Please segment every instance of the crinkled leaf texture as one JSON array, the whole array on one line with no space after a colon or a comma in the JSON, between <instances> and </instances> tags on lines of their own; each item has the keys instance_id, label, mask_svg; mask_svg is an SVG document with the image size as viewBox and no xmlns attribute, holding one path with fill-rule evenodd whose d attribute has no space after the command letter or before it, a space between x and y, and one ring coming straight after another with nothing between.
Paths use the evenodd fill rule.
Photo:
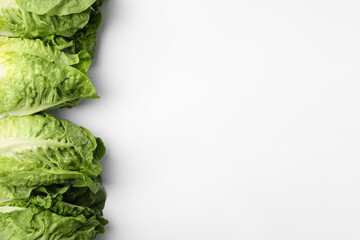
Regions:
<instances>
[{"instance_id":1,"label":"crinkled leaf texture","mask_svg":"<svg viewBox=\"0 0 360 240\"><path fill-rule=\"evenodd\" d=\"M100 26L102 19L102 15L100 9L99 9L101 2L98 2L93 5L93 11L91 12L90 19L89 23L81 30L76 33L73 37L74 40L73 51L75 53L82 51L82 50L87 52L92 56L90 57L94 57L96 45L97 43L97 31ZM68 39L69 41L72 39Z\"/></svg>"},{"instance_id":2,"label":"crinkled leaf texture","mask_svg":"<svg viewBox=\"0 0 360 240\"><path fill-rule=\"evenodd\" d=\"M65 15L82 12L90 7L97 0L15 0L21 8L27 11L39 14L56 15L60 16Z\"/></svg>"},{"instance_id":3,"label":"crinkled leaf texture","mask_svg":"<svg viewBox=\"0 0 360 240\"><path fill-rule=\"evenodd\" d=\"M52 34L67 37L71 37L79 30L83 29L88 22L92 13L102 1L88 0L2 0L0 4L0 35L6 35L29 38L44 37Z\"/></svg>"},{"instance_id":4,"label":"crinkled leaf texture","mask_svg":"<svg viewBox=\"0 0 360 240\"><path fill-rule=\"evenodd\" d=\"M67 50L69 50L73 53L78 53L82 51L85 51L90 54L93 59L97 43L97 31L101 24L102 19L102 15L100 10L100 6L103 2L99 0L93 4L89 22L83 29L77 31L75 35L70 37L54 36L54 35L43 37L42 40L47 43L57 46L58 45L67 44Z\"/></svg>"},{"instance_id":5,"label":"crinkled leaf texture","mask_svg":"<svg viewBox=\"0 0 360 240\"><path fill-rule=\"evenodd\" d=\"M96 233L96 227L100 224L96 217L87 218L83 215L71 216L63 216L46 209L34 206L26 207L13 207L5 206L0 208L0 239L5 240L83 240L91 240L95 239Z\"/></svg>"},{"instance_id":6,"label":"crinkled leaf texture","mask_svg":"<svg viewBox=\"0 0 360 240\"><path fill-rule=\"evenodd\" d=\"M104 189L101 182L101 178L96 178L100 186L101 186L97 192L93 192L87 187L73 187L70 183L58 185L55 184L47 186L34 186L30 187L18 186L8 186L0 185L0 206L8 205L12 202L16 202L14 206L21 201L26 201L28 205L33 204L49 209L51 208L58 213L70 212L68 211L56 211L53 202L60 201L79 207L88 208L97 211L101 214L105 204L106 196Z\"/></svg>"},{"instance_id":7,"label":"crinkled leaf texture","mask_svg":"<svg viewBox=\"0 0 360 240\"><path fill-rule=\"evenodd\" d=\"M87 76L87 70L91 63L91 57L86 51L81 51L77 54L73 54L62 51L62 48L70 47L72 44L64 41L57 41L55 46L51 46L38 39L34 40L3 37L0 37L0 115L14 115L18 116L27 115L49 109L54 109L64 107L74 107L80 100L85 98L90 99L99 98L94 87Z\"/></svg>"},{"instance_id":8,"label":"crinkled leaf texture","mask_svg":"<svg viewBox=\"0 0 360 240\"><path fill-rule=\"evenodd\" d=\"M33 210L35 209L37 216L42 222L46 222L53 217L67 223L74 223L78 225L72 232L73 236L68 236L67 231L63 232L60 230L55 235L51 228L44 228L41 235L34 239L46 239L46 237L58 236L53 239L70 239L74 236L78 237L79 232L85 231L84 239L89 239L99 233L105 233L104 226L109 222L102 217L102 211L105 201L105 193L102 187L97 193L90 192L88 188L75 188L68 184L66 185L53 185L46 187L10 187L0 186L0 224L2 232L6 233L6 229L11 234L13 229L19 227L12 224L3 224L2 221L10 221L16 224L18 220L12 218L17 217L27 217L30 209L30 216L33 217ZM27 231L40 232L39 225L31 218L21 224L21 228ZM23 214L12 216L8 211L24 209ZM0 239L13 239L13 235L6 235L2 236L0 232ZM1 214L1 209L6 212ZM25 238L29 240L34 238ZM55 223L49 222L56 225Z\"/></svg>"},{"instance_id":9,"label":"crinkled leaf texture","mask_svg":"<svg viewBox=\"0 0 360 240\"><path fill-rule=\"evenodd\" d=\"M87 187L96 193L102 186L99 180L102 168L99 162L105 153L105 147L101 139L93 136L87 129L78 126L66 120L59 120L49 114L46 113L19 117L11 116L0 118L0 185L9 186L24 186L28 187L37 186L48 186L54 184L66 184L71 183L73 187Z\"/></svg>"}]
</instances>

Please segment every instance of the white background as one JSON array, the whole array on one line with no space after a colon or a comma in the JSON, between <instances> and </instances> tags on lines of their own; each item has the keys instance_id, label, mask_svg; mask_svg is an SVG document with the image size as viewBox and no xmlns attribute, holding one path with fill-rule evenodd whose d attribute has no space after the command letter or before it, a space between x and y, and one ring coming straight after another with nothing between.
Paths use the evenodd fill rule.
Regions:
<instances>
[{"instance_id":1,"label":"white background","mask_svg":"<svg viewBox=\"0 0 360 240\"><path fill-rule=\"evenodd\" d=\"M100 100L84 101L78 108L57 111L56 115L86 127L106 142L108 152L104 162L104 182L109 196L104 214L110 221L106 234L98 239L115 240L360 240L360 1L356 0L153 0L107 0L103 7L104 19L100 34L97 55L89 74L100 95Z\"/></svg>"}]
</instances>

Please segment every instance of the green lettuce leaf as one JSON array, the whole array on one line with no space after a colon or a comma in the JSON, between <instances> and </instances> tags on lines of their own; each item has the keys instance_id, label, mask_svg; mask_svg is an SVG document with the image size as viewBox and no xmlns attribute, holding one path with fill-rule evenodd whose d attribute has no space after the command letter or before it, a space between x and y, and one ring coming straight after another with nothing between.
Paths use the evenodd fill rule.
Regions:
<instances>
[{"instance_id":1,"label":"green lettuce leaf","mask_svg":"<svg viewBox=\"0 0 360 240\"><path fill-rule=\"evenodd\" d=\"M102 186L99 178L102 168L99 162L105 152L105 147L100 139L93 136L87 129L78 126L66 120L59 120L49 114L41 114L18 117L11 116L2 118L0 120L0 185L9 186L24 186L28 187L37 186L48 186L54 184L65 184L70 183L75 187L89 187L93 192L97 192Z\"/></svg>"},{"instance_id":2,"label":"green lettuce leaf","mask_svg":"<svg viewBox=\"0 0 360 240\"><path fill-rule=\"evenodd\" d=\"M74 44L71 50L75 53L82 51L84 51L88 52L91 56L92 57L94 57L97 41L97 31L100 26L102 19L102 15L99 9L98 3L94 4L94 10L92 11L89 23L81 30L76 33L72 38L74 40ZM69 42L71 39L68 38Z\"/></svg>"},{"instance_id":3,"label":"green lettuce leaf","mask_svg":"<svg viewBox=\"0 0 360 240\"><path fill-rule=\"evenodd\" d=\"M104 226L109 222L104 219L102 211L104 206L106 195L102 187L97 193L94 193L87 188L75 188L68 184L66 185L53 185L45 187L18 187L0 186L0 207L16 207L27 208L35 206L36 207L45 209L62 216L76 217L82 215L89 219L93 219L99 222L95 228L98 233L104 233L105 231Z\"/></svg>"},{"instance_id":4,"label":"green lettuce leaf","mask_svg":"<svg viewBox=\"0 0 360 240\"><path fill-rule=\"evenodd\" d=\"M58 185L53 184L49 186L29 187L5 186L0 184L0 239L92 239L97 234L106 232L104 226L109 222L103 216L102 211L104 207L106 195L102 187L95 193L91 191L86 187L78 188L74 187L70 184ZM71 228L74 223L76 227L72 229L67 229L63 232L60 228L67 224L67 228ZM46 228L41 228L40 221L46 223ZM63 222L59 228L57 226L57 221ZM28 234L30 233L41 232L41 234L37 235ZM16 235L13 230L20 231ZM17 215L11 212L18 211ZM55 227L59 231L53 231ZM99 177L98 181L102 182Z\"/></svg>"},{"instance_id":5,"label":"green lettuce leaf","mask_svg":"<svg viewBox=\"0 0 360 240\"><path fill-rule=\"evenodd\" d=\"M93 240L98 232L97 227L102 224L97 220L95 216L88 218L81 214L77 216L65 216L57 214L47 209L34 206L27 207L9 206L0 207L0 239L5 240L47 240L51 239L72 240Z\"/></svg>"},{"instance_id":6,"label":"green lettuce leaf","mask_svg":"<svg viewBox=\"0 0 360 240\"><path fill-rule=\"evenodd\" d=\"M100 182L99 184L101 185L100 189L96 192L91 191L88 187L74 187L70 184L66 184L58 185L55 184L47 186L34 186L30 187L18 186L8 186L0 185L0 205L10 205L11 202L25 201L29 204L33 204L49 209L52 207L52 203L56 201L61 201L78 207L89 208L100 213L102 216L102 211L105 205L106 195L103 187L101 183L101 179L96 179ZM60 214L60 211L54 211Z\"/></svg>"},{"instance_id":7,"label":"green lettuce leaf","mask_svg":"<svg viewBox=\"0 0 360 240\"><path fill-rule=\"evenodd\" d=\"M68 15L60 16L38 15L32 12L25 11L17 5L16 0L4 0L0 2L0 35L6 36L28 38L40 38L46 42L52 41L55 37L57 41L64 41L69 45L68 49L74 53L78 53L82 50L87 51L93 58L97 41L97 32L102 20L102 15L100 9L103 0L98 0L93 3L91 7L82 12Z\"/></svg>"},{"instance_id":8,"label":"green lettuce leaf","mask_svg":"<svg viewBox=\"0 0 360 240\"><path fill-rule=\"evenodd\" d=\"M85 98L90 99L99 98L94 87L88 78L86 72L90 65L91 61L91 57L86 51L81 51L77 54L71 54L60 50L64 48L71 46L71 43L58 40L57 47L51 46L38 39L35 40L0 37L0 115L26 115L49 109L54 109L64 107L74 107L80 100Z\"/></svg>"},{"instance_id":9,"label":"green lettuce leaf","mask_svg":"<svg viewBox=\"0 0 360 240\"><path fill-rule=\"evenodd\" d=\"M97 11L98 6L101 5L102 1L88 0L2 0L0 3L0 35L29 38L34 38L47 36L52 34L67 37L71 37L79 30L83 29L89 21L93 11Z\"/></svg>"},{"instance_id":10,"label":"green lettuce leaf","mask_svg":"<svg viewBox=\"0 0 360 240\"><path fill-rule=\"evenodd\" d=\"M23 9L27 11L43 15L43 14L52 15L57 15L59 16L72 14L81 12L89 8L97 0L16 0L17 4Z\"/></svg>"},{"instance_id":11,"label":"green lettuce leaf","mask_svg":"<svg viewBox=\"0 0 360 240\"><path fill-rule=\"evenodd\" d=\"M97 8L101 1L89 0L2 0L0 3L0 35L12 36L29 38L44 37L52 34L67 37L73 36L78 30L83 29L90 20L90 16L95 8Z\"/></svg>"},{"instance_id":12,"label":"green lettuce leaf","mask_svg":"<svg viewBox=\"0 0 360 240\"><path fill-rule=\"evenodd\" d=\"M88 22L90 18L91 8L85 11L78 14L74 14L62 16L54 16L40 15L29 12L23 10L17 6L15 6L10 9L0 9L0 34L10 36L17 37L32 38L41 37L53 34L68 37L73 36L78 30L83 28Z\"/></svg>"},{"instance_id":13,"label":"green lettuce leaf","mask_svg":"<svg viewBox=\"0 0 360 240\"><path fill-rule=\"evenodd\" d=\"M100 10L100 6L103 2L99 0L93 4L89 22L84 28L76 32L75 36L69 37L63 37L54 35L43 37L42 40L47 43L55 47L62 46L66 45L68 50L75 54L80 52L85 51L90 54L93 59L97 43L97 31L100 26L102 19L102 15Z\"/></svg>"}]
</instances>

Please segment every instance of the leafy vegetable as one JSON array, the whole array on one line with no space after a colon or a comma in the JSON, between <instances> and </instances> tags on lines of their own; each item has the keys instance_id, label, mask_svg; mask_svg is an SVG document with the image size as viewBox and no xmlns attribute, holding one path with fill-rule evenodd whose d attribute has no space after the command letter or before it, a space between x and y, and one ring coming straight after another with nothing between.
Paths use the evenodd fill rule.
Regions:
<instances>
[{"instance_id":1,"label":"leafy vegetable","mask_svg":"<svg viewBox=\"0 0 360 240\"><path fill-rule=\"evenodd\" d=\"M67 46L63 47L75 54L84 51L88 52L93 58L94 56L95 50L97 42L97 31L100 26L102 19L102 15L100 10L100 6L103 2L99 0L92 5L92 11L90 15L90 19L87 25L82 29L77 32L74 36L70 37L65 37L57 36L53 35L44 37L42 39L45 43L49 44L55 47L62 46Z\"/></svg>"},{"instance_id":2,"label":"leafy vegetable","mask_svg":"<svg viewBox=\"0 0 360 240\"><path fill-rule=\"evenodd\" d=\"M105 201L105 194L102 187L97 193L94 193L87 188L76 188L68 184L65 185L53 185L45 187L18 187L0 186L0 239L4 240L41 239L45 240L52 239L63 239L82 240L95 239L96 234L105 232L104 226L109 222L102 217L102 211Z\"/></svg>"},{"instance_id":3,"label":"leafy vegetable","mask_svg":"<svg viewBox=\"0 0 360 240\"><path fill-rule=\"evenodd\" d=\"M59 120L47 113L37 113L50 109L75 106L84 98L91 99L98 98L94 87L86 75L94 54L97 41L97 32L102 20L100 9L103 0L0 0L0 115L4 116L0 121L0 240L94 240L97 234L106 232L104 227L108 222L103 216L106 195L102 183L100 161L105 154L106 149L101 139L93 136L89 131L66 120Z\"/></svg>"},{"instance_id":4,"label":"leafy vegetable","mask_svg":"<svg viewBox=\"0 0 360 240\"><path fill-rule=\"evenodd\" d=\"M20 7L25 10L34 13L43 15L43 14L63 16L64 15L69 15L69 14L81 12L89 8L96 0L16 0Z\"/></svg>"},{"instance_id":5,"label":"leafy vegetable","mask_svg":"<svg viewBox=\"0 0 360 240\"><path fill-rule=\"evenodd\" d=\"M84 28L89 21L92 11L103 1L89 0L2 0L0 3L0 34L12 36L29 38L42 37L54 34L66 37L71 37L79 30Z\"/></svg>"},{"instance_id":6,"label":"leafy vegetable","mask_svg":"<svg viewBox=\"0 0 360 240\"><path fill-rule=\"evenodd\" d=\"M7 240L47 240L51 239L72 240L94 240L97 232L96 228L101 224L98 220L97 221L95 216L88 218L81 214L76 216L63 216L46 209L34 206L26 207L8 206L0 207L0 239Z\"/></svg>"},{"instance_id":7,"label":"leafy vegetable","mask_svg":"<svg viewBox=\"0 0 360 240\"><path fill-rule=\"evenodd\" d=\"M104 233L107 222L103 217L103 210L106 196L101 181L101 167L99 163L105 153L105 148L101 139L95 137L86 129L78 126L66 120L59 120L48 113L25 116L9 116L0 119L0 239L5 240L39 239L44 240L52 239L77 240L95 239L96 234Z\"/></svg>"},{"instance_id":8,"label":"leafy vegetable","mask_svg":"<svg viewBox=\"0 0 360 240\"><path fill-rule=\"evenodd\" d=\"M93 11L91 12L90 19L89 23L81 30L77 32L73 38L74 40L74 44L72 49L74 53L81 52L79 51L83 50L87 52L93 57L94 57L95 49L97 42L97 31L100 26L102 20L102 16L99 8L101 3L99 0L98 2L93 5ZM70 42L71 38L70 39L68 38Z\"/></svg>"},{"instance_id":9,"label":"leafy vegetable","mask_svg":"<svg viewBox=\"0 0 360 240\"><path fill-rule=\"evenodd\" d=\"M0 37L0 114L5 115L26 115L49 109L64 107L73 107L83 98L93 99L98 97L94 87L88 78L86 73L91 63L90 56L87 52L81 51L77 54L71 54L60 50L70 47L71 43L59 40L53 42L53 47L38 39L35 40Z\"/></svg>"},{"instance_id":10,"label":"leafy vegetable","mask_svg":"<svg viewBox=\"0 0 360 240\"><path fill-rule=\"evenodd\" d=\"M65 184L70 183L74 187L89 187L95 194L102 186L99 179L102 168L99 162L105 153L105 148L103 143L100 138L95 138L89 131L66 120L59 120L47 113L41 114L18 117L9 116L0 119L0 185L7 186L24 186L28 187L37 186L48 186L54 184Z\"/></svg>"},{"instance_id":11,"label":"leafy vegetable","mask_svg":"<svg viewBox=\"0 0 360 240\"><path fill-rule=\"evenodd\" d=\"M96 193L92 192L89 188L85 187L74 187L70 184L56 185L55 184L48 186L35 186L31 187L17 186L0 186L0 205L12 205L11 202L25 201L29 204L34 204L48 209L54 206L52 203L56 201L63 201L64 203L71 204L77 207L89 208L96 211L102 215L102 211L104 207L106 196L105 192L102 186ZM59 207L57 209L53 207L52 210L60 214ZM66 211L60 211L63 213Z\"/></svg>"}]
</instances>

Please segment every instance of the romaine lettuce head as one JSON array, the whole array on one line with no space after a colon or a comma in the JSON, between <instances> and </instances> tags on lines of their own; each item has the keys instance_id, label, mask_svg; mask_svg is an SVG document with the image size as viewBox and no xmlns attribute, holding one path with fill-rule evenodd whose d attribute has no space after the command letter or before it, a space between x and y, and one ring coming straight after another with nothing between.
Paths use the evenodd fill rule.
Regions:
<instances>
[{"instance_id":1,"label":"romaine lettuce head","mask_svg":"<svg viewBox=\"0 0 360 240\"><path fill-rule=\"evenodd\" d=\"M4 35L29 38L41 37L54 34L66 37L72 37L78 30L83 28L89 21L91 12L93 11L93 4L99 5L99 1L93 0L1 0L0 5L0 34Z\"/></svg>"},{"instance_id":2,"label":"romaine lettuce head","mask_svg":"<svg viewBox=\"0 0 360 240\"><path fill-rule=\"evenodd\" d=\"M91 240L95 239L97 233L101 233L96 229L102 224L96 219L96 215L88 218L81 214L74 216L64 216L43 208L34 206L24 207L19 203L20 206L4 206L0 207L0 239L5 240L47 240L51 239L62 240Z\"/></svg>"},{"instance_id":3,"label":"romaine lettuce head","mask_svg":"<svg viewBox=\"0 0 360 240\"><path fill-rule=\"evenodd\" d=\"M88 78L86 73L91 63L90 55L85 51L81 51L77 54L71 54L61 50L72 45L64 41L57 41L55 46L51 46L38 39L34 40L3 37L0 37L0 114L5 115L26 115L49 109L64 107L73 107L82 99L86 98L90 99L99 98L94 87Z\"/></svg>"},{"instance_id":4,"label":"romaine lettuce head","mask_svg":"<svg viewBox=\"0 0 360 240\"><path fill-rule=\"evenodd\" d=\"M109 222L103 216L102 212L106 197L104 190L102 187L95 193L85 187L80 188L74 187L70 184L56 185L54 184L49 186L29 187L8 186L0 185L0 239L4 240L25 239L94 239L95 235L106 232L104 226ZM101 183L101 179L99 177L97 180ZM66 226L64 232L61 228ZM41 225L41 221L46 224ZM61 221L61 224L56 223Z\"/></svg>"},{"instance_id":5,"label":"romaine lettuce head","mask_svg":"<svg viewBox=\"0 0 360 240\"><path fill-rule=\"evenodd\" d=\"M17 202L21 201L36 205L53 211L60 214L66 213L70 216L76 212L72 210L76 208L90 209L102 215L102 211L105 205L106 195L100 179L99 179L101 187L96 193L91 191L88 187L74 187L70 184L65 184L59 185L55 184L48 186L34 186L30 187L18 186L8 186L0 185L0 205L11 205L11 202ZM64 206L60 208L58 204L54 204L58 201L62 201L64 204L68 204L68 207Z\"/></svg>"},{"instance_id":6,"label":"romaine lettuce head","mask_svg":"<svg viewBox=\"0 0 360 240\"><path fill-rule=\"evenodd\" d=\"M92 219L97 222L95 230L99 233L104 233L104 226L109 222L103 218L102 208L96 208L101 205L104 206L105 200L105 194L103 188L102 188L96 193L91 192L88 188L75 188L68 184L63 186L59 185L53 185L45 187L18 187L0 186L0 207L18 207L25 208L36 207L45 209L62 216L73 217L77 217L82 214L87 219ZM66 196L74 194L72 193L78 193L70 199ZM83 205L77 205L78 201L82 201ZM95 205L95 208L90 207Z\"/></svg>"},{"instance_id":7,"label":"romaine lettuce head","mask_svg":"<svg viewBox=\"0 0 360 240\"><path fill-rule=\"evenodd\" d=\"M66 120L59 120L49 114L37 114L28 116L16 117L12 116L0 118L0 185L9 186L24 186L28 187L37 186L48 186L54 184L65 184L70 183L75 187L89 187L93 192L97 192L102 186L99 178L102 168L99 162L105 153L105 147L101 139L93 136L87 129L78 126Z\"/></svg>"}]
</instances>

